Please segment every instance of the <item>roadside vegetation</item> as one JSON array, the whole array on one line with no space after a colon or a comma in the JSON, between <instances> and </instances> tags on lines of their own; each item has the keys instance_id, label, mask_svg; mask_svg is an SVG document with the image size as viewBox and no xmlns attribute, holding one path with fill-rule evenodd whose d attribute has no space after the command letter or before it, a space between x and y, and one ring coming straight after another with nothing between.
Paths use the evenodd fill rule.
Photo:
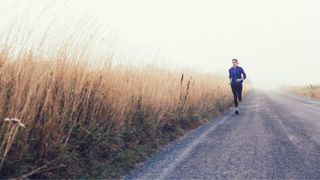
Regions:
<instances>
[{"instance_id":1,"label":"roadside vegetation","mask_svg":"<svg viewBox=\"0 0 320 180\"><path fill-rule=\"evenodd\" d=\"M316 98L320 98L320 85L309 85L307 86L300 86L290 87L286 87L286 90L295 94L296 94L309 97Z\"/></svg>"}]
</instances>

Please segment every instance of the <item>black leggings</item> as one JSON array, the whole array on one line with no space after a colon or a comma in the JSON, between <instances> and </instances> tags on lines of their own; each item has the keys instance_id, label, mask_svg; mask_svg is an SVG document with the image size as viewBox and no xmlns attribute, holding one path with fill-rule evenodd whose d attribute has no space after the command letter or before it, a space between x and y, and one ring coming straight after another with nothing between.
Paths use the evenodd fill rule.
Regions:
<instances>
[{"instance_id":1,"label":"black leggings","mask_svg":"<svg viewBox=\"0 0 320 180\"><path fill-rule=\"evenodd\" d=\"M238 107L238 98L241 102L242 98L242 83L237 83L235 84L231 84L231 87L234 98L234 101L235 107Z\"/></svg>"}]
</instances>

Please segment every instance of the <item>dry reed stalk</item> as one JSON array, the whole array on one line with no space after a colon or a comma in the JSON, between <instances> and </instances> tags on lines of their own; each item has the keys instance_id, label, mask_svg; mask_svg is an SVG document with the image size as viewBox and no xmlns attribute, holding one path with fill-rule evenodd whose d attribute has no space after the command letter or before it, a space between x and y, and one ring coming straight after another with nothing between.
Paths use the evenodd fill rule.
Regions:
<instances>
[{"instance_id":1,"label":"dry reed stalk","mask_svg":"<svg viewBox=\"0 0 320 180\"><path fill-rule=\"evenodd\" d=\"M5 118L4 121L1 131L4 131L3 136L2 143L0 147L1 158L0 169L0 171L4 163L6 157L14 141L18 131L20 127L23 128L25 128L25 126L19 119L15 118Z\"/></svg>"}]
</instances>

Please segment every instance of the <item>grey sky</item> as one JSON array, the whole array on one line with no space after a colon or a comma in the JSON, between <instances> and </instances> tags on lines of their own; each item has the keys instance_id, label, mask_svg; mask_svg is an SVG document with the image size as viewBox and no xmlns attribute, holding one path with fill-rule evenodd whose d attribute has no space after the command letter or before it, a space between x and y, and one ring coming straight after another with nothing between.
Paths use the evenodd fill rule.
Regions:
<instances>
[{"instance_id":1,"label":"grey sky","mask_svg":"<svg viewBox=\"0 0 320 180\"><path fill-rule=\"evenodd\" d=\"M320 2L315 0L191 0L112 0L70 1L66 5L66 1L58 0L50 7L52 12L42 14L42 24L37 26L45 28L46 24L60 22L66 31L69 27L70 32L79 31L79 34L89 32L94 23L100 26L107 26L128 42L122 52L128 51L127 55L155 53L159 54L159 60L164 61L166 66L188 67L200 71L212 71L225 72L227 77L227 70L231 64L231 59L235 57L239 59L241 65L247 72L248 76L257 87L272 88L282 84L289 84L296 85L300 84L319 83L320 74L318 70L320 66L319 50L320 34L320 26L318 22L320 18ZM0 13L3 27L17 19L17 12L26 13L22 6L17 4L13 6L7 2ZM70 21L69 16L80 21L90 17L90 26L81 28L75 28L76 24L61 23ZM28 9L34 12L41 11L44 5L39 1L22 1L29 5ZM37 25L38 21L31 21L37 16L28 16L31 22ZM108 32L99 32L101 37L108 36ZM142 58L145 62L153 60L152 58ZM21 22L26 18L20 17Z\"/></svg>"}]
</instances>

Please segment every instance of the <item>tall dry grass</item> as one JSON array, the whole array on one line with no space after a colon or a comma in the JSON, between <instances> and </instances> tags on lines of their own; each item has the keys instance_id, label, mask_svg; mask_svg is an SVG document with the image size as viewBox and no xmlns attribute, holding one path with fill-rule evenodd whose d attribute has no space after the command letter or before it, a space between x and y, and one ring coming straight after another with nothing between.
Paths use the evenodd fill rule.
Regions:
<instances>
[{"instance_id":1,"label":"tall dry grass","mask_svg":"<svg viewBox=\"0 0 320 180\"><path fill-rule=\"evenodd\" d=\"M3 165L0 172L1 178L16 177L50 178L59 177L69 178L84 177L118 177L157 149L157 147L169 141L182 134L184 130L195 127L210 119L231 105L231 94L227 79L211 74L203 74L190 71L170 71L154 65L139 67L112 64L112 59L100 67L91 66L78 56L68 56L63 53L51 58L40 57L30 52L14 58L8 55L4 49L0 56L0 128L0 139L3 143L10 136L10 146L3 145L3 150L0 155ZM20 120L24 128L15 128L14 132L9 131L8 119L15 118Z\"/></svg>"},{"instance_id":2,"label":"tall dry grass","mask_svg":"<svg viewBox=\"0 0 320 180\"><path fill-rule=\"evenodd\" d=\"M296 94L305 96L315 98L320 98L320 85L310 85L306 86L302 86L288 87L286 89L291 92Z\"/></svg>"}]
</instances>

